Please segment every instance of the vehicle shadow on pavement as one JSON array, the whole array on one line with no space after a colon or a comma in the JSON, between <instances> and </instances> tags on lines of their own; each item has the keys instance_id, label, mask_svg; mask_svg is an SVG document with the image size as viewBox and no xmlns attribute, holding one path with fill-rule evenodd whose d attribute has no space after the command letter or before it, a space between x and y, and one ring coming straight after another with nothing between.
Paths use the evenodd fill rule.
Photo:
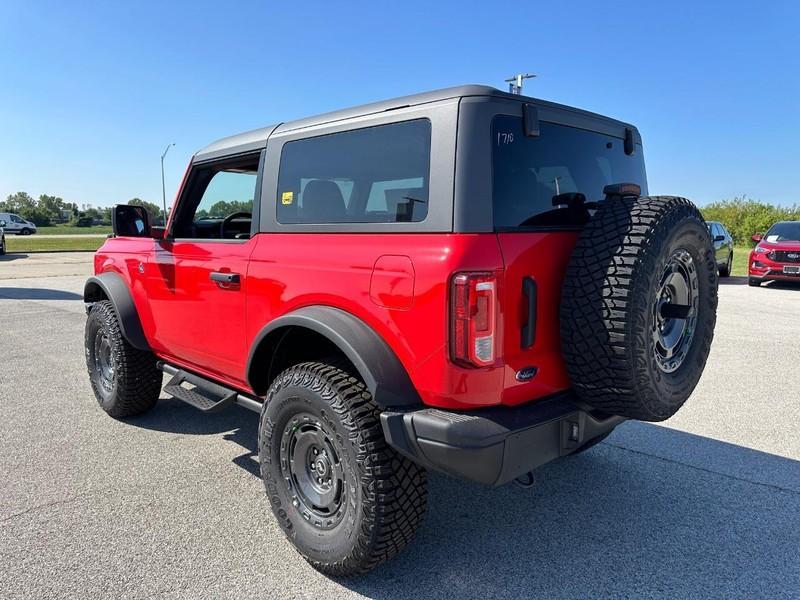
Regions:
<instances>
[{"instance_id":1,"label":"vehicle shadow on pavement","mask_svg":"<svg viewBox=\"0 0 800 600\"><path fill-rule=\"evenodd\" d=\"M0 299L25 300L83 300L83 296L79 294L58 289L38 288L4 287L0 287Z\"/></svg>"},{"instance_id":2,"label":"vehicle shadow on pavement","mask_svg":"<svg viewBox=\"0 0 800 600\"><path fill-rule=\"evenodd\" d=\"M768 590L789 592L800 588L800 565L795 558L800 542L800 462L652 424L628 422L590 452L546 465L538 470L536 487L525 491L512 485L490 488L430 473L429 513L414 542L398 557L364 577L338 580L345 587L372 598L524 598L528 597L575 598L618 596L635 597L756 597ZM238 406L217 414L204 414L175 400L162 400L152 413L131 420L130 424L153 430L198 435L220 434L246 450L233 461L258 478L257 445L258 416Z\"/></svg>"},{"instance_id":3,"label":"vehicle shadow on pavement","mask_svg":"<svg viewBox=\"0 0 800 600\"><path fill-rule=\"evenodd\" d=\"M8 252L4 255L0 256L0 262L8 262L24 258L28 258L28 254L22 253L14 253Z\"/></svg>"},{"instance_id":4,"label":"vehicle shadow on pavement","mask_svg":"<svg viewBox=\"0 0 800 600\"><path fill-rule=\"evenodd\" d=\"M718 281L720 285L746 285L748 281L748 277L744 276L731 276L727 277L719 277Z\"/></svg>"}]
</instances>

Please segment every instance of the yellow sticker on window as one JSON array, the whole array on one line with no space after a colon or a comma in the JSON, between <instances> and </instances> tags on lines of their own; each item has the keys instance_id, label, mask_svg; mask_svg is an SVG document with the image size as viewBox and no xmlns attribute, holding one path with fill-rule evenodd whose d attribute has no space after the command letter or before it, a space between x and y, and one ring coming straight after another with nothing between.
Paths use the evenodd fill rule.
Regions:
<instances>
[{"instance_id":1,"label":"yellow sticker on window","mask_svg":"<svg viewBox=\"0 0 800 600\"><path fill-rule=\"evenodd\" d=\"M283 192L281 197L281 201L283 205L291 205L293 202L293 194L292 190L287 192Z\"/></svg>"}]
</instances>

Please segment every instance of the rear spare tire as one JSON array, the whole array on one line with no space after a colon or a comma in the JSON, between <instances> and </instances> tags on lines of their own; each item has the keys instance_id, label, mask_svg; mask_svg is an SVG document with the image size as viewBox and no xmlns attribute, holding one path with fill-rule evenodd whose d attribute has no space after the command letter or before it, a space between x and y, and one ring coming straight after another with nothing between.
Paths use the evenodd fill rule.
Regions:
<instances>
[{"instance_id":1,"label":"rear spare tire","mask_svg":"<svg viewBox=\"0 0 800 600\"><path fill-rule=\"evenodd\" d=\"M600 203L597 211L581 232L570 260L563 286L560 311L562 351L574 390L583 402L603 412L646 421L659 421L669 418L683 405L700 378L710 349L716 318L717 296L717 268L709 232L697 208L686 199L666 196L642 197L616 197Z\"/></svg>"}]
</instances>

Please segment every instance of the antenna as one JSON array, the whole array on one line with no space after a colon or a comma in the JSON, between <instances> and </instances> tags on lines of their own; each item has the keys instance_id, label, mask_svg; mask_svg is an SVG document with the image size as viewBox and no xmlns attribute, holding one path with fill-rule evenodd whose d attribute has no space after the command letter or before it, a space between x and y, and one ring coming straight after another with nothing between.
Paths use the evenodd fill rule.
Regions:
<instances>
[{"instance_id":1,"label":"antenna","mask_svg":"<svg viewBox=\"0 0 800 600\"><path fill-rule=\"evenodd\" d=\"M509 93L518 95L521 94L524 80L529 79L535 78L537 74L529 73L521 73L504 80L509 84Z\"/></svg>"}]
</instances>

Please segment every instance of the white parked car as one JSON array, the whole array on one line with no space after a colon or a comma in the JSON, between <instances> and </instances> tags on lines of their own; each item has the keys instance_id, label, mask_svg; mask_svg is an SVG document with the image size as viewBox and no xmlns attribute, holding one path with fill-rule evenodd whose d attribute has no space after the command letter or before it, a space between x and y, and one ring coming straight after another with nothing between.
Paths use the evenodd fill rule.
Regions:
<instances>
[{"instance_id":1,"label":"white parked car","mask_svg":"<svg viewBox=\"0 0 800 600\"><path fill-rule=\"evenodd\" d=\"M7 222L4 228L7 233L13 233L19 235L28 235L36 233L37 229L35 224L22 218L17 214L0 212L0 220Z\"/></svg>"}]
</instances>

